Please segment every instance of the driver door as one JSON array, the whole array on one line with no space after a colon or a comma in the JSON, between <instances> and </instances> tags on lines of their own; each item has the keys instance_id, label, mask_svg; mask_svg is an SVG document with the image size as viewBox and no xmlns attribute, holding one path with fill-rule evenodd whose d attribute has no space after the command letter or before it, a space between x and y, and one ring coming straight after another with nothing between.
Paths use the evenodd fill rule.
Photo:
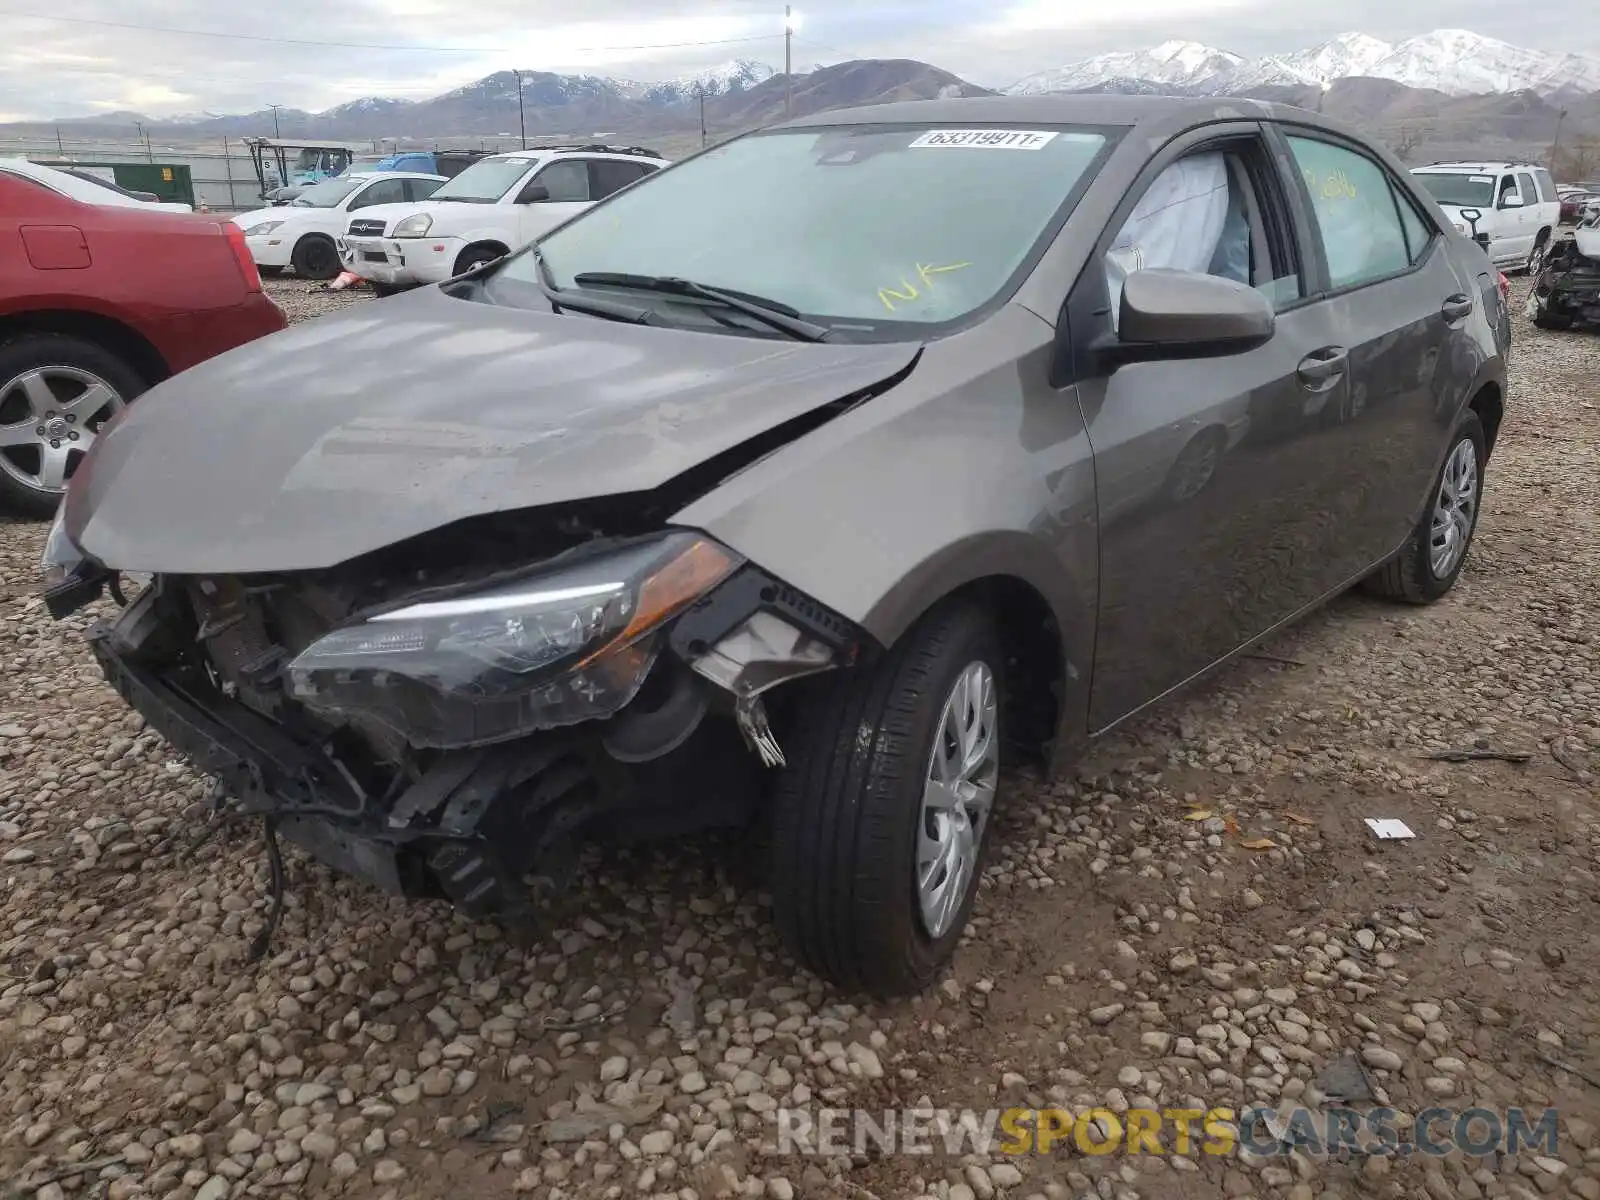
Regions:
<instances>
[{"instance_id":1,"label":"driver door","mask_svg":"<svg viewBox=\"0 0 1600 1200\"><path fill-rule=\"evenodd\" d=\"M517 213L517 243L515 249L527 244L551 228L586 208L591 201L588 161L580 158L564 158L547 164L525 183L514 202Z\"/></svg>"}]
</instances>

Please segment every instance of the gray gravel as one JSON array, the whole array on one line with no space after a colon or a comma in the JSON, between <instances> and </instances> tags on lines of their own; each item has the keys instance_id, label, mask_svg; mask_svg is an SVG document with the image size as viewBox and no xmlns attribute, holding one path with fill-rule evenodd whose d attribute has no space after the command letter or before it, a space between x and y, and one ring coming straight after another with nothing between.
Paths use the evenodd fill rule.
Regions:
<instances>
[{"instance_id":1,"label":"gray gravel","mask_svg":"<svg viewBox=\"0 0 1600 1200\"><path fill-rule=\"evenodd\" d=\"M1395 609L1352 597L1101 746L1071 781L1015 780L975 924L951 977L917 1002L868 1006L797 972L772 935L754 853L738 840L703 839L633 856L591 856L544 939L526 950L439 907L398 905L290 853L289 909L269 960L250 970L241 956L266 915L266 872L258 832L241 827L183 857L206 785L108 691L79 644L89 614L56 625L30 593L43 527L0 523L0 1179L38 1197L439 1196L1064 1198L1600 1196L1600 945L1594 936L1600 855L1600 523L1600 337L1536 332L1518 317L1510 414L1489 474L1488 509L1462 586L1433 610ZM1165 1154L828 1159L773 1155L771 1110L795 1105L1059 1105L1070 1109L1323 1104L1337 1074L1363 1079L1394 1108L1558 1105L1564 1119L1558 1153L1423 1160L1217 1157ZM366 300L289 280L268 287L296 318ZM1429 762L1421 754L1472 745L1530 753L1528 764ZM1419 838L1378 845L1360 824L1367 815L1404 818Z\"/></svg>"}]
</instances>

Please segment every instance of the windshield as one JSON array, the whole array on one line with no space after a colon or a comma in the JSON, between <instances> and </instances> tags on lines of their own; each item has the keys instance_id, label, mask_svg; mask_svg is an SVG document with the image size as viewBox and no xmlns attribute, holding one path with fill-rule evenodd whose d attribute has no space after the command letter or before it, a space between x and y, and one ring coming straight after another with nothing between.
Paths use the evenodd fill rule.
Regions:
<instances>
[{"instance_id":1,"label":"windshield","mask_svg":"<svg viewBox=\"0 0 1600 1200\"><path fill-rule=\"evenodd\" d=\"M849 126L751 135L706 152L643 183L554 231L539 243L557 285L573 287L575 276L600 271L679 277L780 302L815 320L872 329L883 322L935 324L957 319L988 302L1004 287L1077 186L1087 181L1107 140L1105 133L1087 130ZM500 277L534 282L537 269L531 255L522 254L507 262Z\"/></svg>"},{"instance_id":2,"label":"windshield","mask_svg":"<svg viewBox=\"0 0 1600 1200\"><path fill-rule=\"evenodd\" d=\"M535 160L490 158L481 160L469 166L434 193L430 199L483 203L493 203L506 194L535 164Z\"/></svg>"},{"instance_id":3,"label":"windshield","mask_svg":"<svg viewBox=\"0 0 1600 1200\"><path fill-rule=\"evenodd\" d=\"M1494 176L1484 174L1446 173L1442 172L1421 172L1412 174L1439 203L1460 207L1493 207Z\"/></svg>"},{"instance_id":4,"label":"windshield","mask_svg":"<svg viewBox=\"0 0 1600 1200\"><path fill-rule=\"evenodd\" d=\"M333 208L352 191L363 183L366 179L341 176L312 185L299 193L290 203L294 206L304 207Z\"/></svg>"}]
</instances>

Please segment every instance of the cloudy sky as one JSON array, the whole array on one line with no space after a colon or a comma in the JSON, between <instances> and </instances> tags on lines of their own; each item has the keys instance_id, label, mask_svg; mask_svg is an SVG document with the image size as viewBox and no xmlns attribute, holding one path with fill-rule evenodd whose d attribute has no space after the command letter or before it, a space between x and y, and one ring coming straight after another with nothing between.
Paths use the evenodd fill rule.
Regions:
<instances>
[{"instance_id":1,"label":"cloudy sky","mask_svg":"<svg viewBox=\"0 0 1600 1200\"><path fill-rule=\"evenodd\" d=\"M641 0L588 0L577 6L546 0L283 0L236 6L213 0L0 0L0 121L133 110L153 115L247 112L273 103L316 110L368 94L423 99L505 67L590 72L650 80L684 74L738 57L782 65L781 5L759 0L700 0L668 17L666 6ZM928 60L984 85L1003 85L1031 72L1108 50L1138 48L1171 38L1191 38L1250 55L1294 49L1354 28L1391 41L1441 26L1462 28L1540 49L1600 53L1600 6L1586 4L1509 5L1499 0L1326 0L1315 7L1280 0L811 0L797 4L796 69L850 57L899 56Z\"/></svg>"}]
</instances>

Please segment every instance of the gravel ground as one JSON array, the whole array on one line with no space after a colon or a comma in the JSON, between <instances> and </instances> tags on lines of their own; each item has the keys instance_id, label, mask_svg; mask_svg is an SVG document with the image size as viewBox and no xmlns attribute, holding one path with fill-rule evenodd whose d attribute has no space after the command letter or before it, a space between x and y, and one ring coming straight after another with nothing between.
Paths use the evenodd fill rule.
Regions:
<instances>
[{"instance_id":1,"label":"gravel ground","mask_svg":"<svg viewBox=\"0 0 1600 1200\"><path fill-rule=\"evenodd\" d=\"M1349 598L1102 746L1070 782L1014 781L974 928L950 978L917 1002L865 1006L796 971L771 934L755 854L735 839L676 843L646 854L591 856L544 939L525 949L440 908L395 904L289 854L289 910L268 959L247 969L242 955L267 912L262 841L244 828L186 854L205 785L110 694L79 644L85 617L55 625L29 593L43 527L0 524L0 1181L0 1195L222 1198L275 1195L625 1197L1099 1198L1600 1196L1600 942L1596 939L1600 748L1600 338L1534 331L1518 314L1512 395L1474 554L1454 595L1425 612ZM1413 1114L1431 1104L1561 1108L1560 1153L1431 1160L1356 1155L1339 1160L1160 1155L804 1158L771 1153L775 1106L1034 1103L1073 1109L1320 1101L1319 1071L1352 1051L1381 1100ZM361 299L286 280L269 285L294 316ZM1530 755L1525 763L1429 761L1423 754L1469 746ZM1367 815L1407 820L1417 839L1378 844L1362 826Z\"/></svg>"}]
</instances>

